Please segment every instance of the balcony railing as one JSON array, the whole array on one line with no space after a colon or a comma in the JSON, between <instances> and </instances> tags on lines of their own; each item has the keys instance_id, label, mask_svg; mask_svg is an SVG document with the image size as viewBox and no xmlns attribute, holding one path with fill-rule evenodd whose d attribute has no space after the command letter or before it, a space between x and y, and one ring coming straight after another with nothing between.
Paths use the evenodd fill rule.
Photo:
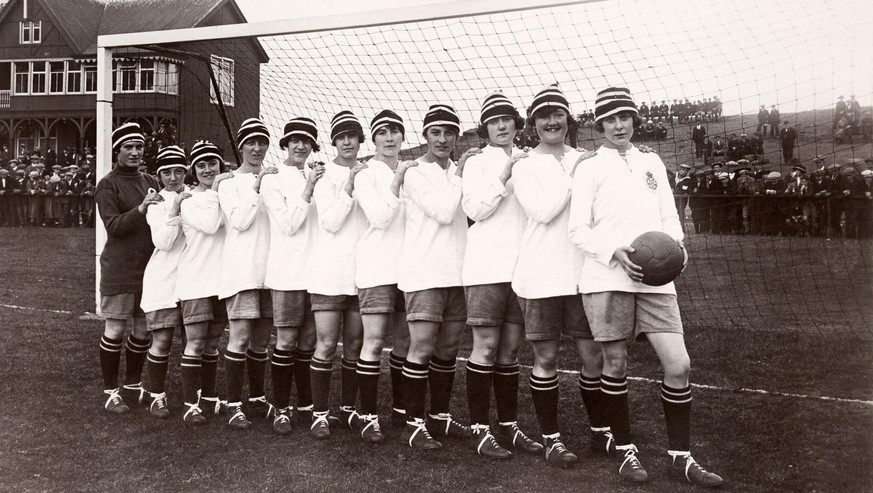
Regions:
<instances>
[{"instance_id":1,"label":"balcony railing","mask_svg":"<svg viewBox=\"0 0 873 493\"><path fill-rule=\"evenodd\" d=\"M0 90L0 108L10 108L11 102L11 98L12 90Z\"/></svg>"}]
</instances>

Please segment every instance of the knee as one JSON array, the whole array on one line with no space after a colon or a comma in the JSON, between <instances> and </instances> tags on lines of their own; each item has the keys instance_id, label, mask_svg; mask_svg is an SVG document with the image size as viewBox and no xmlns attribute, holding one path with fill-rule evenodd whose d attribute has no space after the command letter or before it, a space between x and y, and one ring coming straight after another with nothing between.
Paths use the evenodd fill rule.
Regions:
<instances>
[{"instance_id":1,"label":"knee","mask_svg":"<svg viewBox=\"0 0 873 493\"><path fill-rule=\"evenodd\" d=\"M690 359L687 354L673 359L666 362L664 366L665 380L687 382L689 378L691 369Z\"/></svg>"},{"instance_id":2,"label":"knee","mask_svg":"<svg viewBox=\"0 0 873 493\"><path fill-rule=\"evenodd\" d=\"M483 363L493 363L496 358L498 348L497 341L493 338L481 337L483 338L475 337L473 344L473 348L471 357L475 356L478 362L481 359Z\"/></svg>"},{"instance_id":3,"label":"knee","mask_svg":"<svg viewBox=\"0 0 873 493\"><path fill-rule=\"evenodd\" d=\"M613 376L622 376L626 375L627 369L627 353L615 352L613 353L608 353L603 355L603 372Z\"/></svg>"},{"instance_id":4,"label":"knee","mask_svg":"<svg viewBox=\"0 0 873 493\"><path fill-rule=\"evenodd\" d=\"M557 370L557 354L550 354L546 355L539 355L535 357L534 363L534 367L539 369L549 375L554 374Z\"/></svg>"},{"instance_id":5,"label":"knee","mask_svg":"<svg viewBox=\"0 0 873 493\"><path fill-rule=\"evenodd\" d=\"M195 338L188 337L186 342L185 351L187 353L202 354L206 346L206 339L201 337Z\"/></svg>"}]
</instances>

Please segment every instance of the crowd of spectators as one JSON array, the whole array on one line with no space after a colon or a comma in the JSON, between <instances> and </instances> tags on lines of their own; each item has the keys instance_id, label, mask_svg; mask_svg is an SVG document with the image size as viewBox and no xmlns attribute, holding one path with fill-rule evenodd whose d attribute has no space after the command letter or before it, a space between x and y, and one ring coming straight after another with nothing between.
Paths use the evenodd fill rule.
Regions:
<instances>
[{"instance_id":1,"label":"crowd of spectators","mask_svg":"<svg viewBox=\"0 0 873 493\"><path fill-rule=\"evenodd\" d=\"M844 96L839 96L838 101L835 105L833 119L833 127L834 139L836 143L853 143L856 136L860 136L863 140L868 142L873 141L873 116L869 110L862 113L860 103L856 100L854 95L851 95L849 101L844 101Z\"/></svg>"},{"instance_id":2,"label":"crowd of spectators","mask_svg":"<svg viewBox=\"0 0 873 493\"><path fill-rule=\"evenodd\" d=\"M26 153L20 158L11 158L0 163L0 226L21 227L33 226L48 227L94 227L94 205L93 194L96 183L96 171L93 154L85 154L84 159L74 158L82 153L65 151L59 156L55 156L49 161L49 152L44 157L37 151Z\"/></svg>"},{"instance_id":3,"label":"crowd of spectators","mask_svg":"<svg viewBox=\"0 0 873 493\"><path fill-rule=\"evenodd\" d=\"M695 233L780 235L785 236L843 236L849 238L873 238L873 159L854 159L845 165L835 164L825 165L825 157L819 156L814 159L814 168L810 173L806 167L795 162L787 176L766 167L766 160L717 161L696 171L687 165L681 165L675 178L674 190L680 218L684 218L689 208Z\"/></svg>"}]
</instances>

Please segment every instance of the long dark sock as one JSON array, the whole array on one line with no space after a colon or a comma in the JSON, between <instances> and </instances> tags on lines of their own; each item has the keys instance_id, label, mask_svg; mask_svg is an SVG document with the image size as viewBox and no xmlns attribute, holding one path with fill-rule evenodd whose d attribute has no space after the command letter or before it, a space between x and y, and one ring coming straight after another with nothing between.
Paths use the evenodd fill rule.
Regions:
<instances>
[{"instance_id":1,"label":"long dark sock","mask_svg":"<svg viewBox=\"0 0 873 493\"><path fill-rule=\"evenodd\" d=\"M117 339L111 339L105 336L101 336L99 355L105 390L110 390L118 388L118 373L120 365L121 351L123 343L121 338Z\"/></svg>"},{"instance_id":2,"label":"long dark sock","mask_svg":"<svg viewBox=\"0 0 873 493\"><path fill-rule=\"evenodd\" d=\"M407 360L404 364L403 370L403 374L405 405L407 419L414 418L424 419L425 415L425 403L427 391L429 365L413 363Z\"/></svg>"},{"instance_id":3,"label":"long dark sock","mask_svg":"<svg viewBox=\"0 0 873 493\"><path fill-rule=\"evenodd\" d=\"M234 352L226 349L225 354L225 382L227 398L228 403L240 403L242 398L242 391L245 369L246 358L244 353Z\"/></svg>"},{"instance_id":4,"label":"long dark sock","mask_svg":"<svg viewBox=\"0 0 873 493\"><path fill-rule=\"evenodd\" d=\"M201 383L201 397L217 397L216 385L217 371L219 356L218 352L211 354L203 353L202 358Z\"/></svg>"},{"instance_id":5,"label":"long dark sock","mask_svg":"<svg viewBox=\"0 0 873 493\"><path fill-rule=\"evenodd\" d=\"M362 358L357 361L357 375L360 398L360 410L362 415L373 415L378 414L378 385L380 374L380 361L367 361Z\"/></svg>"},{"instance_id":6,"label":"long dark sock","mask_svg":"<svg viewBox=\"0 0 873 493\"><path fill-rule=\"evenodd\" d=\"M389 355L389 366L391 379L392 395L392 409L402 412L406 411L403 391L404 386L403 369L406 359L397 355L392 351Z\"/></svg>"},{"instance_id":7,"label":"long dark sock","mask_svg":"<svg viewBox=\"0 0 873 493\"><path fill-rule=\"evenodd\" d=\"M558 376L554 375L550 377L541 377L531 374L529 383L531 390L532 399L539 423L542 435L546 436L558 433L558 417L559 383Z\"/></svg>"},{"instance_id":8,"label":"long dark sock","mask_svg":"<svg viewBox=\"0 0 873 493\"><path fill-rule=\"evenodd\" d=\"M267 352L257 352L249 348L246 352L246 366L248 374L249 393L248 391L249 398L259 397L265 395L265 377L268 358Z\"/></svg>"},{"instance_id":9,"label":"long dark sock","mask_svg":"<svg viewBox=\"0 0 873 493\"><path fill-rule=\"evenodd\" d=\"M604 409L603 394L601 391L601 382L599 377L586 377L580 373L578 383L582 400L588 416L591 429L601 429L609 427L609 423L604 414Z\"/></svg>"},{"instance_id":10,"label":"long dark sock","mask_svg":"<svg viewBox=\"0 0 873 493\"><path fill-rule=\"evenodd\" d=\"M311 364L311 378L313 394L313 412L319 412L326 413L329 409L329 399L331 382L332 362L313 357Z\"/></svg>"},{"instance_id":11,"label":"long dark sock","mask_svg":"<svg viewBox=\"0 0 873 493\"><path fill-rule=\"evenodd\" d=\"M303 350L297 349L294 353L295 364L294 368L297 391L297 409L311 409L313 402L312 396L311 375L311 366L314 350Z\"/></svg>"},{"instance_id":12,"label":"long dark sock","mask_svg":"<svg viewBox=\"0 0 873 493\"><path fill-rule=\"evenodd\" d=\"M151 341L150 339L139 339L130 334L127 339L125 350L125 355L126 363L124 385L131 385L140 383L142 379L142 371L146 357Z\"/></svg>"},{"instance_id":13,"label":"long dark sock","mask_svg":"<svg viewBox=\"0 0 873 493\"><path fill-rule=\"evenodd\" d=\"M289 405L294 373L294 361L291 350L285 350L276 348L273 351L270 367L273 391L274 404L279 409L286 409Z\"/></svg>"},{"instance_id":14,"label":"long dark sock","mask_svg":"<svg viewBox=\"0 0 873 493\"><path fill-rule=\"evenodd\" d=\"M690 385L684 388L679 389L670 387L662 383L661 394L667 430L669 450L688 452L690 451L690 427L692 398Z\"/></svg>"},{"instance_id":15,"label":"long dark sock","mask_svg":"<svg viewBox=\"0 0 873 493\"><path fill-rule=\"evenodd\" d=\"M198 356L188 355L183 355L181 359L181 376L183 389L184 401L192 404L198 402L198 391L201 387L202 373L202 358Z\"/></svg>"},{"instance_id":16,"label":"long dark sock","mask_svg":"<svg viewBox=\"0 0 873 493\"><path fill-rule=\"evenodd\" d=\"M488 425L490 422L490 412L491 386L493 374L493 365L478 364L469 359L466 366L466 380L468 407L471 425Z\"/></svg>"},{"instance_id":17,"label":"long dark sock","mask_svg":"<svg viewBox=\"0 0 873 493\"><path fill-rule=\"evenodd\" d=\"M158 394L164 393L166 377L168 369L169 355L155 355L149 352L147 356L148 362L148 369L149 385L148 389L151 393Z\"/></svg>"},{"instance_id":18,"label":"long dark sock","mask_svg":"<svg viewBox=\"0 0 873 493\"><path fill-rule=\"evenodd\" d=\"M341 360L341 395L340 406L347 407L355 408L357 403L358 391L357 360L349 360L343 357Z\"/></svg>"},{"instance_id":19,"label":"long dark sock","mask_svg":"<svg viewBox=\"0 0 873 493\"><path fill-rule=\"evenodd\" d=\"M430 370L429 376L430 394L430 410L432 414L448 413L450 408L450 403L455 373L455 359L445 360L433 357L430 362L429 368Z\"/></svg>"},{"instance_id":20,"label":"long dark sock","mask_svg":"<svg viewBox=\"0 0 873 493\"><path fill-rule=\"evenodd\" d=\"M519 365L516 363L511 365L495 365L493 379L493 384L498 421L501 423L517 422L518 406Z\"/></svg>"},{"instance_id":21,"label":"long dark sock","mask_svg":"<svg viewBox=\"0 0 873 493\"><path fill-rule=\"evenodd\" d=\"M605 375L601 375L601 388L604 410L606 416L617 446L630 445L632 442L630 433L629 418L627 377L612 377Z\"/></svg>"}]
</instances>

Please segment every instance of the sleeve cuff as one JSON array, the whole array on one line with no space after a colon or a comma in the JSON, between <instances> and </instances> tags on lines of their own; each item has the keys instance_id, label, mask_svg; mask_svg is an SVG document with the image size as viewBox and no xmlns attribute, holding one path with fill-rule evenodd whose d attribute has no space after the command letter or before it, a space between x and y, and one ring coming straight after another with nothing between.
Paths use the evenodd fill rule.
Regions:
<instances>
[{"instance_id":1,"label":"sleeve cuff","mask_svg":"<svg viewBox=\"0 0 873 493\"><path fill-rule=\"evenodd\" d=\"M259 194L250 187L245 187L241 192L241 198L247 202L253 205L257 205L259 200Z\"/></svg>"},{"instance_id":2,"label":"sleeve cuff","mask_svg":"<svg viewBox=\"0 0 873 493\"><path fill-rule=\"evenodd\" d=\"M392 209L397 207L400 203L400 199L392 193L388 192L390 193L385 194L385 201L388 206L392 208Z\"/></svg>"},{"instance_id":3,"label":"sleeve cuff","mask_svg":"<svg viewBox=\"0 0 873 493\"><path fill-rule=\"evenodd\" d=\"M181 225L181 215L177 215L174 217L169 219L166 224L169 226L177 226Z\"/></svg>"},{"instance_id":4,"label":"sleeve cuff","mask_svg":"<svg viewBox=\"0 0 873 493\"><path fill-rule=\"evenodd\" d=\"M495 195L499 195L503 197L507 196L508 192L506 185L500 181L499 177L494 177L489 183L489 188Z\"/></svg>"}]
</instances>

